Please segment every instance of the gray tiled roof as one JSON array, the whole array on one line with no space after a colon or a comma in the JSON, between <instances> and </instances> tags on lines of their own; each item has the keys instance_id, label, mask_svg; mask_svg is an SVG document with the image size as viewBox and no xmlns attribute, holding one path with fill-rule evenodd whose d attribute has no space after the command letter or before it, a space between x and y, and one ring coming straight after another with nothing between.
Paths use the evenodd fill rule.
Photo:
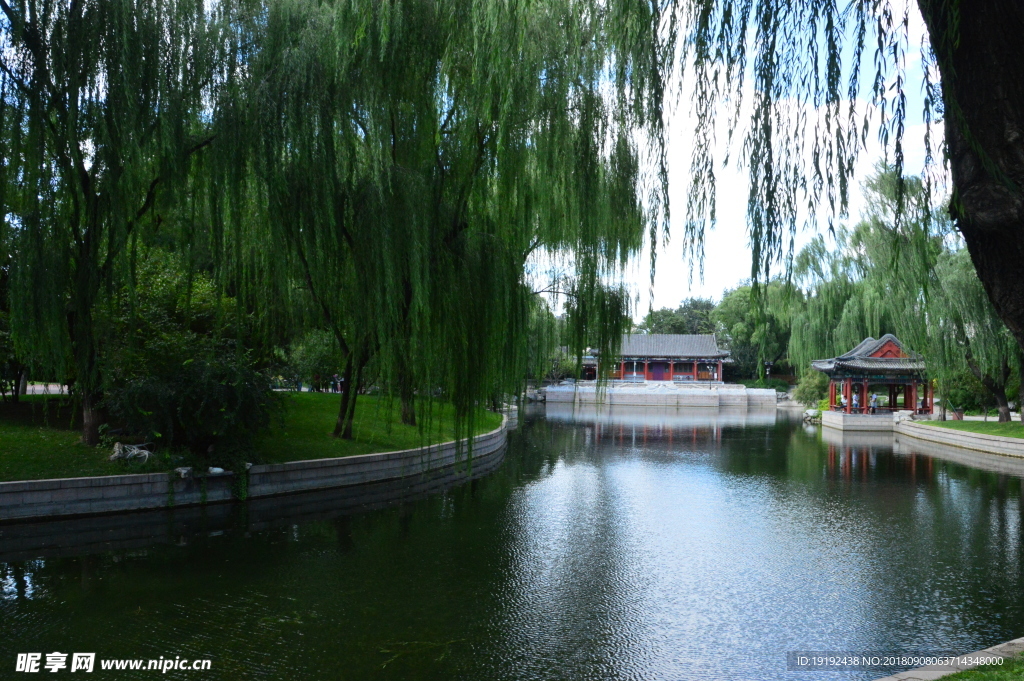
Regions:
<instances>
[{"instance_id":1,"label":"gray tiled roof","mask_svg":"<svg viewBox=\"0 0 1024 681\"><path fill-rule=\"evenodd\" d=\"M891 373L920 373L925 371L925 364L921 355L906 350L898 339L893 334L886 334L879 339L867 338L850 351L838 357L830 359L813 361L811 364L813 368L826 373L831 373L837 371L857 371L862 372L879 371ZM893 342L908 356L903 358L883 358L871 357L871 355L888 342Z\"/></svg>"},{"instance_id":2,"label":"gray tiled roof","mask_svg":"<svg viewBox=\"0 0 1024 681\"><path fill-rule=\"evenodd\" d=\"M725 358L729 356L729 352L718 348L715 334L696 335L684 334L636 334L634 335L624 335L622 341L621 356L625 358L634 357L669 358Z\"/></svg>"}]
</instances>

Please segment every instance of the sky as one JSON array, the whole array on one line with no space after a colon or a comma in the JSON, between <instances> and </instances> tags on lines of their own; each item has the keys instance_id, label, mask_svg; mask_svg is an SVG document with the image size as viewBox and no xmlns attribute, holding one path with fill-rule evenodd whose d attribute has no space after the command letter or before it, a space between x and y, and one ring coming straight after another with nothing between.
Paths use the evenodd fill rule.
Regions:
<instances>
[{"instance_id":1,"label":"sky","mask_svg":"<svg viewBox=\"0 0 1024 681\"><path fill-rule=\"evenodd\" d=\"M627 271L627 280L636 294L635 317L638 322L650 308L674 307L687 297L703 297L719 300L725 290L736 286L751 276L751 254L747 232L746 213L748 186L746 171L733 165L716 170L718 198L716 228L705 235L704 277L683 258L682 239L677 237L658 249L653 294L650 284L650 248L634 260ZM910 38L907 53L907 127L904 137L906 174L919 174L924 166L925 152L924 139L925 127L922 121L921 71L919 47L924 37L924 29L915 4L911 2ZM667 114L670 206L680 222L686 206L691 151L689 141L694 125L684 86L677 104ZM886 153L873 131L859 157L855 173L855 187L851 193L849 218L843 222L854 224L859 218L864 202L859 186ZM808 230L797 234L796 250L814 238L815 230ZM940 125L933 129L933 134L942 134ZM867 107L867 101L858 101L858 107ZM827 222L819 220L823 230Z\"/></svg>"}]
</instances>

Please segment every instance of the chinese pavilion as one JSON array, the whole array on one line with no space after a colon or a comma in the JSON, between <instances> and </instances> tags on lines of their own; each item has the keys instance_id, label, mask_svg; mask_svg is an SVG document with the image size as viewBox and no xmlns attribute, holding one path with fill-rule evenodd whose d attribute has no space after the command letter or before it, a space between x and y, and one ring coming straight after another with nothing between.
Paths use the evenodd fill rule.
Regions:
<instances>
[{"instance_id":1,"label":"chinese pavilion","mask_svg":"<svg viewBox=\"0 0 1024 681\"><path fill-rule=\"evenodd\" d=\"M722 382L723 363L731 362L728 351L718 348L715 334L636 334L623 336L619 363L610 367L610 378L629 382L662 381L687 382L691 381L712 382Z\"/></svg>"},{"instance_id":2,"label":"chinese pavilion","mask_svg":"<svg viewBox=\"0 0 1024 681\"><path fill-rule=\"evenodd\" d=\"M829 410L855 414L886 414L900 410L911 410L919 414L931 414L933 410L933 394L925 373L925 363L920 355L906 351L900 341L890 333L878 339L867 338L846 354L830 359L812 361L812 368L829 375ZM883 391L889 398L884 404L879 400L874 408L871 404L871 396Z\"/></svg>"}]
</instances>

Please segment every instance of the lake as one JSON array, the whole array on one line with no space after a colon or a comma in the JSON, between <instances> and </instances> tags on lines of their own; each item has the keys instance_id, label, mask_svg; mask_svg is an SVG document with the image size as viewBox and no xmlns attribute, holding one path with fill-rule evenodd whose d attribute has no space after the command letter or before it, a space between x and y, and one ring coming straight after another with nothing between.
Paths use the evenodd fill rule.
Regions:
<instances>
[{"instance_id":1,"label":"lake","mask_svg":"<svg viewBox=\"0 0 1024 681\"><path fill-rule=\"evenodd\" d=\"M842 436L806 426L787 411L582 409L555 405L525 412L499 468L452 487L442 480L410 492L392 484L360 496L350 490L237 504L0 528L0 678L11 676L19 652L95 652L98 659L211 659L210 671L169 671L164 678L243 679L875 679L903 667L825 673L787 670L787 653L797 651L892 653L970 652L1024 635L1023 462L991 459L879 437ZM12 537L42 538L31 551ZM134 678L125 671L105 673L111 678Z\"/></svg>"}]
</instances>

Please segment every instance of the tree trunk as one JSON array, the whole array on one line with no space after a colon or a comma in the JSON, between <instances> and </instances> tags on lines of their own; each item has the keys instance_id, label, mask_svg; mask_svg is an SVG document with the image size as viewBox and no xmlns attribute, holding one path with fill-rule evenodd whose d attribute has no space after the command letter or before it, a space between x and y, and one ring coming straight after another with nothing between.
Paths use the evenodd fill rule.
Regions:
<instances>
[{"instance_id":1,"label":"tree trunk","mask_svg":"<svg viewBox=\"0 0 1024 681\"><path fill-rule=\"evenodd\" d=\"M84 444L92 446L99 444L99 426L102 421L101 414L98 404L100 398L98 394L94 393L86 393L82 395L82 415L83 421L82 436L82 440Z\"/></svg>"},{"instance_id":2,"label":"tree trunk","mask_svg":"<svg viewBox=\"0 0 1024 681\"><path fill-rule=\"evenodd\" d=\"M347 424L349 411L349 401L354 402L356 397L353 387L353 359L351 353L345 363L342 377L341 396L338 415L335 427L333 433L333 437L340 437L343 439L351 439L351 424ZM345 438L346 427L346 423L349 436Z\"/></svg>"},{"instance_id":3,"label":"tree trunk","mask_svg":"<svg viewBox=\"0 0 1024 681\"><path fill-rule=\"evenodd\" d=\"M342 435L342 439L353 439L353 424L357 397L361 388L364 363L356 368L354 380L351 389L352 393L349 401L344 428Z\"/></svg>"},{"instance_id":4,"label":"tree trunk","mask_svg":"<svg viewBox=\"0 0 1024 681\"><path fill-rule=\"evenodd\" d=\"M996 392L994 395L998 412L998 422L1003 423L1011 421L1011 417L1009 405L1005 393L1000 393Z\"/></svg>"},{"instance_id":5,"label":"tree trunk","mask_svg":"<svg viewBox=\"0 0 1024 681\"><path fill-rule=\"evenodd\" d=\"M968 351L965 358L970 370L990 395L995 403L999 412L998 422L1007 422L1011 421L1010 411L1006 394L1006 387L1009 376L1009 367L1004 361L1000 377L996 377L983 373L973 358L972 354ZM987 405L986 408L986 421L987 419Z\"/></svg>"},{"instance_id":6,"label":"tree trunk","mask_svg":"<svg viewBox=\"0 0 1024 681\"><path fill-rule=\"evenodd\" d=\"M1017 354L1018 372L1018 377L1019 381L1018 388L1018 395L1017 406L1022 424L1024 424L1024 351L1018 350Z\"/></svg>"},{"instance_id":7,"label":"tree trunk","mask_svg":"<svg viewBox=\"0 0 1024 681\"><path fill-rule=\"evenodd\" d=\"M403 379L400 387L401 409L401 422L406 425L416 426L415 396L411 385Z\"/></svg>"},{"instance_id":8,"label":"tree trunk","mask_svg":"<svg viewBox=\"0 0 1024 681\"><path fill-rule=\"evenodd\" d=\"M15 404L19 403L21 395L27 393L27 371L24 365L19 364L14 376L14 380L12 384L11 398L11 402Z\"/></svg>"},{"instance_id":9,"label":"tree trunk","mask_svg":"<svg viewBox=\"0 0 1024 681\"><path fill-rule=\"evenodd\" d=\"M940 68L945 108L945 134L954 188L950 211L966 243L979 276L996 310L1020 344L1024 347L1024 58L1019 45L1024 31L1024 4L1018 0L972 0L968 2L949 2L945 0L918 0ZM955 34L950 26L960 27Z\"/></svg>"}]
</instances>

